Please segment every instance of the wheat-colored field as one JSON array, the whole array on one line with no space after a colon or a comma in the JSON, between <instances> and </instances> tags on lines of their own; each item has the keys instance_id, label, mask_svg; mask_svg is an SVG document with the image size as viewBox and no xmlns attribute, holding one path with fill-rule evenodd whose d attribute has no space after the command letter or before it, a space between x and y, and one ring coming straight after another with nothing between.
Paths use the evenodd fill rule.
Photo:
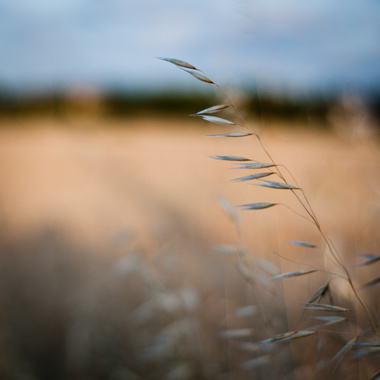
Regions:
<instances>
[{"instance_id":1,"label":"wheat-colored field","mask_svg":"<svg viewBox=\"0 0 380 380\"><path fill-rule=\"evenodd\" d=\"M1 343L3 348L11 348L13 364L2 364L1 370L5 377L20 369L24 360L42 364L46 360L64 360L66 364L49 370L65 372L67 378L101 378L108 368L103 362L91 377L88 372L93 359L109 360L114 379L151 378L225 378L241 359L215 337L221 329L231 328L233 309L256 298L248 290L236 297L237 292L249 287L234 269L233 259L213 252L214 245L234 243L234 229L218 202L222 196L235 205L253 202L277 202L282 204L267 210L240 212L245 241L252 260L263 258L276 264L282 271L299 269L299 264L328 265L321 257L306 256L302 249L289 244L286 240L305 240L317 245L322 243L313 225L294 212L302 212L291 193L281 190L266 189L247 183L234 183L229 180L248 174L242 170L232 170L229 163L211 159L210 155L234 155L247 156L259 161L267 161L256 140L211 138L205 136L223 130L202 121L142 118L119 121L68 118L60 119L1 120L0 137L0 224L3 249L2 286L9 290L17 282L15 293L8 302L22 326L24 340L35 339L35 326L28 329L22 315L24 308L33 314L38 328L44 329L43 322L57 317L62 330L56 327L43 334L47 341L31 349L6 322L2 322L3 330L21 340L22 351L5 339ZM380 218L380 161L378 140L353 139L325 130L271 125L261 131L262 139L275 161L286 166L306 193L325 231L355 274L359 253L378 253L380 245L378 229ZM140 366L128 362L121 340L127 341L134 358L158 358L169 349L155 346L163 325L168 328L171 313L178 313L177 306L171 297L179 292L191 317L198 316L203 321L197 328L197 348L187 343L176 359L177 367ZM306 299L315 289L308 285L297 289L300 298L291 299L294 288L283 288L288 307ZM151 318L156 318L151 329L144 328L134 338L124 324L136 315L142 326ZM105 330L94 337L102 353L88 353L89 336L99 325ZM163 287L172 291L156 308L147 305ZM121 283L115 272L127 276L137 268L141 278ZM176 314L175 321L182 321L188 334L194 325ZM65 347L55 351L50 348L57 335ZM358 271L356 281L361 282L376 271L364 273ZM113 356L107 351L114 343L120 351ZM308 373L306 367L299 370L300 379ZM284 299L275 299L280 309ZM107 310L113 310L113 317L108 316ZM119 305L124 298L129 305ZM37 368L29 372L39 375ZM29 294L30 286L37 290ZM278 328L285 328L283 320ZM292 260L280 259L282 255Z\"/></svg>"},{"instance_id":2,"label":"wheat-colored field","mask_svg":"<svg viewBox=\"0 0 380 380\"><path fill-rule=\"evenodd\" d=\"M231 179L248 174L242 170L231 170L232 165L212 160L207 156L228 154L245 155L258 160L267 160L253 139L213 139L204 136L222 129L201 121L140 119L121 121L95 121L74 119L69 121L37 120L13 122L3 120L0 132L0 172L1 180L0 195L3 230L10 236L35 233L44 228L56 228L88 244L98 244L122 229L139 234L150 233L163 228L174 228L180 232L199 233L211 242L224 237L228 229L218 202L218 196L226 197L233 204L276 199L280 192L259 189L246 183L230 183ZM286 165L306 192L318 216L332 235L356 237L370 250L370 234L379 216L379 162L378 145L373 141L354 141L332 133L314 129L284 128L278 127L262 131L264 143L276 161ZM263 224L278 233L278 228L290 228L286 219L295 217L287 210L282 223L277 214L285 211L260 212L259 220L246 221L260 231ZM281 193L281 198L285 203L286 199Z\"/></svg>"}]
</instances>

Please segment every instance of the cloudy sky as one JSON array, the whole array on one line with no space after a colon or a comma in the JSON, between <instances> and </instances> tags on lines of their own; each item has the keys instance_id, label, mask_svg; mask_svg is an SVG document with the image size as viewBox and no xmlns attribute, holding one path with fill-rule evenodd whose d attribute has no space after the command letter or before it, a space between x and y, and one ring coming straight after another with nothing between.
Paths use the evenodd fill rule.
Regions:
<instances>
[{"instance_id":1,"label":"cloudy sky","mask_svg":"<svg viewBox=\"0 0 380 380\"><path fill-rule=\"evenodd\" d=\"M203 85L168 63L157 60L156 56L177 58L187 61L200 68L211 78L221 84L239 86L253 83L260 87L270 87L282 90L300 89L310 91L323 91L327 89L354 90L380 89L380 0L374 0L126 0L0 0L0 87L22 90L65 88L78 86L117 87L142 91L162 89L172 86Z\"/></svg>"}]
</instances>

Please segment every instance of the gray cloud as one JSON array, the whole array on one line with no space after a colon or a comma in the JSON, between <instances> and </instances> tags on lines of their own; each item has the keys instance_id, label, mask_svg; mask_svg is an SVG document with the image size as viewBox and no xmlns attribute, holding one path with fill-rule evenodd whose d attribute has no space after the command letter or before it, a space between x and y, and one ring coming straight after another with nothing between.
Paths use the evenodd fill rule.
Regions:
<instances>
[{"instance_id":1,"label":"gray cloud","mask_svg":"<svg viewBox=\"0 0 380 380\"><path fill-rule=\"evenodd\" d=\"M187 81L154 59L155 56L172 56L187 60L203 68L218 81L245 83L251 80L267 86L291 86L309 88L380 86L380 51L378 40L380 33L380 3L369 0L357 1L291 0L285 2L278 0L204 0L185 1L163 0L159 2L148 0L110 0L106 1L72 0L52 2L48 0L23 1L3 0L0 6L0 83L21 88L67 86L80 83L98 85L139 86L144 89Z\"/></svg>"}]
</instances>

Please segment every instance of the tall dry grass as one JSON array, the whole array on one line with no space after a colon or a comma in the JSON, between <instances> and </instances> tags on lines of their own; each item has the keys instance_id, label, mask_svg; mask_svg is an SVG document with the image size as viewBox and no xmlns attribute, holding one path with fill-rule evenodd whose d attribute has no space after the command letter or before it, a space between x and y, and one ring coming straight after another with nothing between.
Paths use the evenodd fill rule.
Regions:
<instances>
[{"instance_id":1,"label":"tall dry grass","mask_svg":"<svg viewBox=\"0 0 380 380\"><path fill-rule=\"evenodd\" d=\"M235 228L235 240L232 244L219 246L218 250L222 253L234 256L236 268L249 287L255 288L255 300L237 313L253 318L248 327L226 330L220 334L239 349L250 353L252 357L242 363L242 367L256 372L274 370L273 377L296 376L297 367L301 366L316 378L319 369L320 376L348 377L365 378L372 371L371 380L379 377L379 368L375 366L376 361L366 358L380 355L379 306L377 299L366 295L365 290L379 285L380 277L369 277L363 285L359 286L343 255L338 249L319 220L306 193L286 166L275 160L263 142L260 133L246 122L226 92L195 66L177 59L161 58L185 71L197 79L215 87L223 97L222 103L190 115L224 127L228 131L208 136L217 138L240 139L252 139L253 154L247 155L230 154L214 156L210 158L232 163L234 169L241 169L250 174L234 178L232 182L245 182L265 189L264 196L270 191L290 193L294 203L290 205L280 196L276 202L259 199L233 207L226 199L221 199L221 205ZM249 254L244 240L238 208L251 212L263 212L274 207L285 207L300 217L305 225L312 225L314 231L312 242L305 241L301 235L295 240L287 241L297 249L301 249L306 253L302 260L295 260L276 252L279 259L289 262L297 269L283 273L280 260L277 265L264 259L252 258ZM380 256L374 253L360 254L363 260L358 267L365 267L378 264ZM308 298L298 298L298 309L302 309L302 314L296 311L297 306L289 299L292 293L298 297L304 294L295 291L296 286L308 287ZM285 310L287 318L278 317L278 307ZM281 284L293 281L290 293ZM305 349L305 343L297 345L298 341L308 342L312 349ZM258 150L260 150L264 160L259 158ZM283 293L278 300L278 292Z\"/></svg>"}]
</instances>

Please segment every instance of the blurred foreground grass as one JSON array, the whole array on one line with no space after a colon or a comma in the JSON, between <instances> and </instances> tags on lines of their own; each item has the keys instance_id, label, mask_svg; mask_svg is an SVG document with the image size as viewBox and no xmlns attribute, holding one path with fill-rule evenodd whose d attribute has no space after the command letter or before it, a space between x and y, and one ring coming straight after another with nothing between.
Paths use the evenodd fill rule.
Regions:
<instances>
[{"instance_id":1,"label":"blurred foreground grass","mask_svg":"<svg viewBox=\"0 0 380 380\"><path fill-rule=\"evenodd\" d=\"M252 327L247 343L273 336L265 322L267 318L278 333L304 327L299 302L306 300L316 288L300 279L292 279L284 288L280 287L268 298L260 299L260 291L249 286L236 271L233 258L214 253L214 245L234 242L233 229L218 203L219 195L229 199L233 205L260 200L275 201L258 187L227 182L238 176L225 165L209 159L208 155L253 153L254 147L240 142L238 147L227 141L202 137L220 129L194 121L140 118L115 121L71 118L65 119L2 120L0 132L0 224L1 228L0 297L0 377L6 379L161 379L293 378L369 378L376 368L371 360L350 362L332 375L333 365L327 363L345 343L340 335L326 335L324 347L313 343L300 350L295 342L284 344L273 357L260 356L257 363L242 364L255 357L256 353L242 350L233 342L220 336L221 331ZM355 270L358 253L378 253L380 245L379 154L377 142L369 139L349 139L330 131L285 128L279 125L263 131L263 139L275 158L289 168L307 193L320 220L360 283L377 274ZM284 271L295 269L291 261L280 259L280 255L295 261L318 265L318 257L306 257L302 249L289 245L286 240L314 241L316 232L289 209L279 208L263 212L241 214L245 239L253 260L268 259ZM369 301L380 316L375 288L367 294ZM246 305L256 306L255 313L243 316L235 311ZM298 207L287 194L280 194L280 201L292 207ZM344 304L346 295L344 287L338 292Z\"/></svg>"}]
</instances>

